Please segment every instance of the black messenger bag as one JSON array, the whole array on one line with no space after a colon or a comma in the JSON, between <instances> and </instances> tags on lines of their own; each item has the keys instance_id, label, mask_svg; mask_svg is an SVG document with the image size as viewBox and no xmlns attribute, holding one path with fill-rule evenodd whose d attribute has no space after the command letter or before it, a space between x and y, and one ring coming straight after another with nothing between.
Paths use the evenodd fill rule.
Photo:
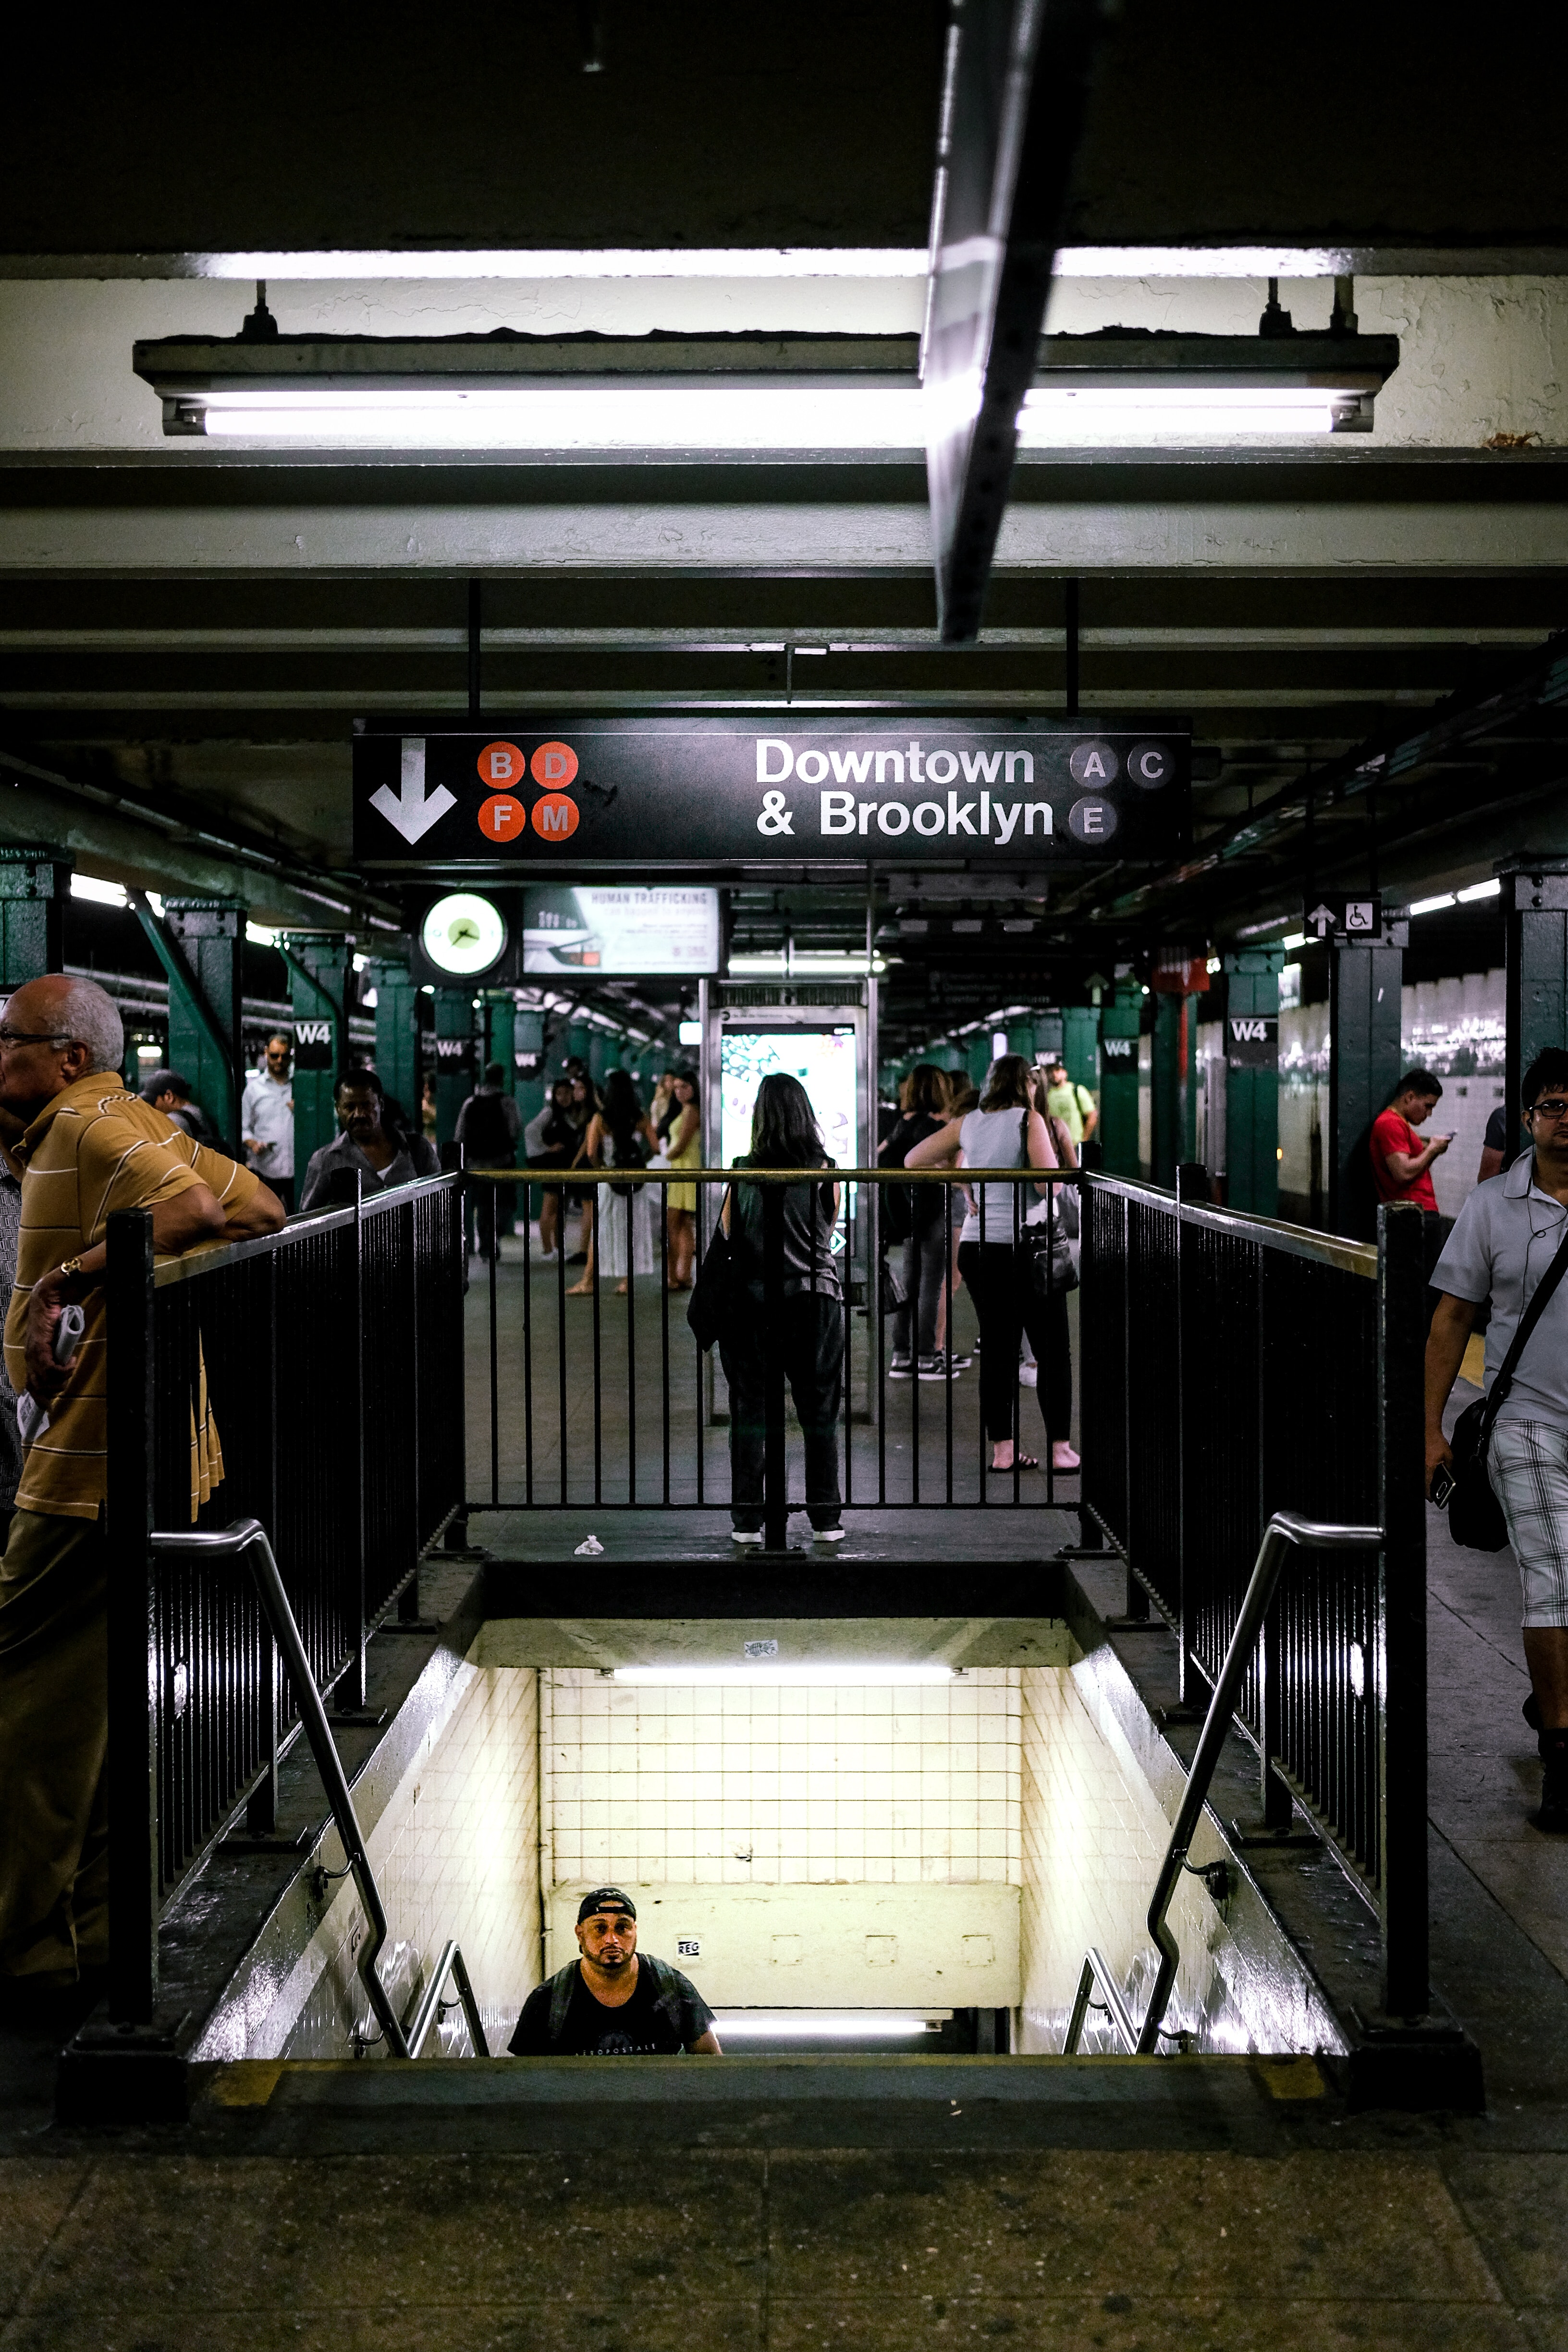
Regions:
<instances>
[{"instance_id":1,"label":"black messenger bag","mask_svg":"<svg viewBox=\"0 0 1568 2352\"><path fill-rule=\"evenodd\" d=\"M1510 1347L1488 1393L1467 1409L1457 1421L1451 1442L1455 1484L1447 1507L1452 1538L1463 1548L1495 1553L1507 1546L1508 1533L1504 1513L1490 1486L1486 1459L1496 1418L1509 1393L1523 1350L1568 1266L1568 1231L1565 1227L1564 1237L1523 1311Z\"/></svg>"}]
</instances>

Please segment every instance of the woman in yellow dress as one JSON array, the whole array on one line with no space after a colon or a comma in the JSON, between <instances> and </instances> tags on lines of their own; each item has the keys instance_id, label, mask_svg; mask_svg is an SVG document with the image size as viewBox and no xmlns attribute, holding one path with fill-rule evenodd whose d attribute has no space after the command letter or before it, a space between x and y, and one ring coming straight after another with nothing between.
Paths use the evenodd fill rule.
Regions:
<instances>
[{"instance_id":1,"label":"woman in yellow dress","mask_svg":"<svg viewBox=\"0 0 1568 2352\"><path fill-rule=\"evenodd\" d=\"M700 1114L696 1076L689 1069L677 1074L660 1139L670 1169L696 1169L701 1165ZM697 1186L691 1183L666 1187L670 1289L684 1290L691 1288L695 1269Z\"/></svg>"}]
</instances>

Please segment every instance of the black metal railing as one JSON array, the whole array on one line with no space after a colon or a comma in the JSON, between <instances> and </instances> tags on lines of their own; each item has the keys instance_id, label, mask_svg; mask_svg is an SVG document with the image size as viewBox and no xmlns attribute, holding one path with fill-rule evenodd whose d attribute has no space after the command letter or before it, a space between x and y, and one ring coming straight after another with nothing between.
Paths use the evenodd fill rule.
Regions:
<instances>
[{"instance_id":1,"label":"black metal railing","mask_svg":"<svg viewBox=\"0 0 1568 2352\"><path fill-rule=\"evenodd\" d=\"M713 1509L730 1505L729 1409L721 1348L705 1356L687 1325L685 1291L673 1286L666 1194L691 1187L698 1264L712 1238L734 1171L597 1171L468 1170L469 1187L504 1196L479 1218L479 1232L502 1236L469 1296L469 1508ZM994 1470L982 1417L974 1307L955 1265L954 1240L963 1216L976 1204L1016 1246L1046 1209L1042 1190L1078 1196L1086 1180L1079 1171L911 1171L877 1168L831 1171L841 1195L831 1258L846 1307L846 1339L837 1410L844 1509L1078 1506L1078 1473L1057 1468L1037 1413L1012 1390L1013 1467ZM903 1242L885 1240L884 1193L940 1194L941 1270L909 1250L908 1330L913 1357L924 1306L933 1308L943 1344L941 1369L895 1373L891 1346L896 1315L882 1269L907 1262ZM768 1539L782 1544L784 1516L805 1504L799 1464L789 1463L782 1372L773 1350L765 1451ZM562 1232L577 1202L593 1205L593 1261L574 1273L563 1246L542 1260L533 1223L522 1213L531 1185L565 1186ZM764 1327L777 1328L784 1277L782 1257L765 1255L759 1312ZM759 1170L743 1174L776 1200L784 1187L823 1182L823 1171Z\"/></svg>"},{"instance_id":2,"label":"black metal railing","mask_svg":"<svg viewBox=\"0 0 1568 2352\"><path fill-rule=\"evenodd\" d=\"M1110 1178L1092 1179L1081 1309L1085 1519L1127 1563L1129 1617L1158 1615L1177 1633L1184 1702L1206 1702L1230 1649L1263 1533L1276 1512L1384 1529L1381 1549L1307 1550L1271 1605L1240 1684L1237 1722L1259 1752L1263 1835L1287 1835L1297 1803L1324 1832L1379 1911L1390 2012L1412 2016L1426 2009L1427 1953L1426 1779L1425 1518L1422 1487L1422 1372L1426 1319L1420 1213L1405 1207L1382 1210L1376 1249L1209 1206L1205 1171L1182 1169L1176 1195Z\"/></svg>"},{"instance_id":3,"label":"black metal railing","mask_svg":"<svg viewBox=\"0 0 1568 2352\"><path fill-rule=\"evenodd\" d=\"M241 1802L247 1836L264 1844L276 1830L278 1757L300 1724L299 1701L249 1579L214 1567L199 1553L153 1550L151 1531L255 1517L270 1535L316 1690L333 1693L340 1722L364 1705L364 1650L373 1625L395 1605L416 1606L418 1557L464 1500L461 1180L445 1176L291 1223L275 1236L197 1252L153 1270L149 1215L129 1211L109 1220L109 1463L110 1750L115 1800L110 1824L111 1928L116 2011L130 2020L148 2017L156 1987L157 1917L172 1889ZM205 1501L198 1493L203 1411L210 1412L224 1475Z\"/></svg>"}]
</instances>

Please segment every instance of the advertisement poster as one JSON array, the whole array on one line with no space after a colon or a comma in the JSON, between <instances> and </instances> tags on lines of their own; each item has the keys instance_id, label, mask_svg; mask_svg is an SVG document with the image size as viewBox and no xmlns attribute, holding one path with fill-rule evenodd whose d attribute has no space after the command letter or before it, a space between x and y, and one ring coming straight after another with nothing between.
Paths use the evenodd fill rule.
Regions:
<instances>
[{"instance_id":1,"label":"advertisement poster","mask_svg":"<svg viewBox=\"0 0 1568 2352\"><path fill-rule=\"evenodd\" d=\"M595 973L605 976L706 975L720 970L720 927L719 890L710 886L656 887L581 886L528 888L523 895L522 970L525 975Z\"/></svg>"},{"instance_id":2,"label":"advertisement poster","mask_svg":"<svg viewBox=\"0 0 1568 2352\"><path fill-rule=\"evenodd\" d=\"M776 1071L798 1077L811 1101L829 1157L840 1167L857 1167L858 1135L856 1035L852 1025L827 1031L724 1031L721 1043L721 1165L728 1167L749 1151L755 1095L763 1077Z\"/></svg>"}]
</instances>

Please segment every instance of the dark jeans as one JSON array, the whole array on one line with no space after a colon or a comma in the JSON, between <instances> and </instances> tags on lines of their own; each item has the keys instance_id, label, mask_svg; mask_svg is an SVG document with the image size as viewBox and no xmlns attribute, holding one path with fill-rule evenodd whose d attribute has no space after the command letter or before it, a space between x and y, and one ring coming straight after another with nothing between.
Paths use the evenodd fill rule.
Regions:
<instances>
[{"instance_id":1,"label":"dark jeans","mask_svg":"<svg viewBox=\"0 0 1568 2352\"><path fill-rule=\"evenodd\" d=\"M993 1441L1013 1438L1020 1336L1026 1331L1037 1362L1037 1398L1050 1442L1069 1441L1072 1406L1072 1371L1066 1293L1044 1300L1034 1296L1028 1252L1020 1244L962 1243L959 1255L960 1271L973 1300L981 1328L981 1397L986 1433Z\"/></svg>"},{"instance_id":2,"label":"dark jeans","mask_svg":"<svg viewBox=\"0 0 1568 2352\"><path fill-rule=\"evenodd\" d=\"M807 1293L784 1299L780 1339L784 1373L792 1391L805 1442L806 1505L813 1528L837 1527L841 1516L837 1434L845 1334L842 1302ZM755 1531L763 1528L767 1341L762 1308L742 1304L730 1336L721 1341L721 1357L730 1392L732 1521L737 1529Z\"/></svg>"},{"instance_id":3,"label":"dark jeans","mask_svg":"<svg viewBox=\"0 0 1568 2352\"><path fill-rule=\"evenodd\" d=\"M948 1230L946 1218L940 1214L924 1228L900 1244L903 1276L909 1299L891 1317L893 1351L901 1355L909 1354L911 1318L915 1306L918 1281L918 1314L915 1318L919 1355L928 1356L935 1352L938 1313L946 1276Z\"/></svg>"}]
</instances>

